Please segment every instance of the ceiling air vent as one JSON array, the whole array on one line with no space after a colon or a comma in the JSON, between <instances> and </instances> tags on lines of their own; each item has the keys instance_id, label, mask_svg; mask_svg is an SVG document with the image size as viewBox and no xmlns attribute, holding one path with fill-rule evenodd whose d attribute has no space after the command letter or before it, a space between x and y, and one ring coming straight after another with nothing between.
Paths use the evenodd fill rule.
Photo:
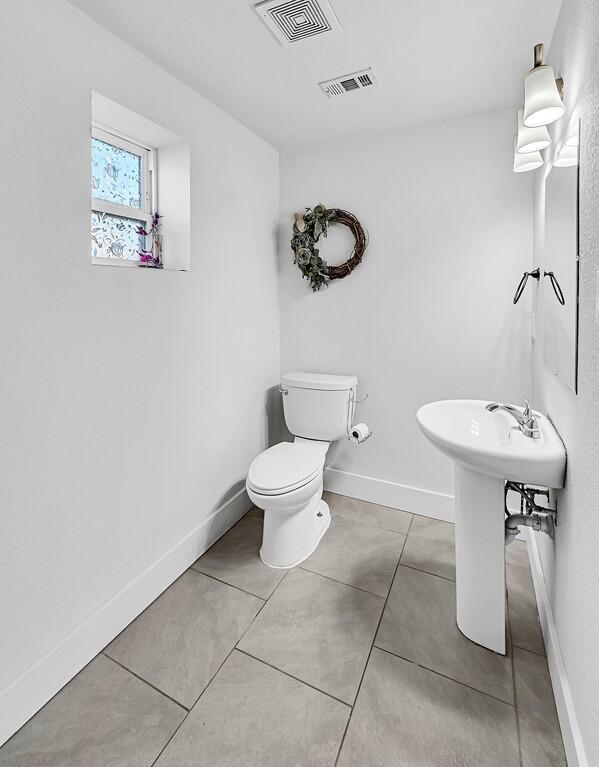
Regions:
<instances>
[{"instance_id":1,"label":"ceiling air vent","mask_svg":"<svg viewBox=\"0 0 599 767\"><path fill-rule=\"evenodd\" d=\"M328 32L339 30L339 23L328 0L265 0L254 6L257 12L274 35L284 46L307 39Z\"/></svg>"},{"instance_id":2,"label":"ceiling air vent","mask_svg":"<svg viewBox=\"0 0 599 767\"><path fill-rule=\"evenodd\" d=\"M371 68L319 83L320 87L329 98L340 96L348 93L377 85L377 80Z\"/></svg>"}]
</instances>

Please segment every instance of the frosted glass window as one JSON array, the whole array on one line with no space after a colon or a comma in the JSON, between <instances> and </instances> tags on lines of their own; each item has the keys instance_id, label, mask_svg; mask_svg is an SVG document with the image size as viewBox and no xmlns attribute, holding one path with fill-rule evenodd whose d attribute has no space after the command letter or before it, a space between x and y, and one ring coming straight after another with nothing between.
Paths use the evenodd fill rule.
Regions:
<instances>
[{"instance_id":1,"label":"frosted glass window","mask_svg":"<svg viewBox=\"0 0 599 767\"><path fill-rule=\"evenodd\" d=\"M142 187L142 172L140 156L122 148L93 137L92 142L91 181L92 197L113 203L141 209Z\"/></svg>"},{"instance_id":2,"label":"frosted glass window","mask_svg":"<svg viewBox=\"0 0 599 767\"><path fill-rule=\"evenodd\" d=\"M91 254L93 263L108 263L132 266L139 263L139 251L144 248L146 237L136 234L138 226L149 231L155 194L153 190L155 159L155 150L140 146L135 139L113 134L109 130L92 125L91 148Z\"/></svg>"},{"instance_id":3,"label":"frosted glass window","mask_svg":"<svg viewBox=\"0 0 599 767\"><path fill-rule=\"evenodd\" d=\"M93 258L105 258L135 261L139 261L139 251L143 246L143 238L135 231L138 226L145 227L146 221L133 219L96 211L91 212L91 246Z\"/></svg>"}]
</instances>

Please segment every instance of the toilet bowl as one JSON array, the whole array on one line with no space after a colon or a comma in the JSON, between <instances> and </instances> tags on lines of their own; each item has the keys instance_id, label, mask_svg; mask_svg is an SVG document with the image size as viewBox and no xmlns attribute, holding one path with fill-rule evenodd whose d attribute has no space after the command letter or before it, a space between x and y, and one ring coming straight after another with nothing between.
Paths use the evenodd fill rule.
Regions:
<instances>
[{"instance_id":1,"label":"toilet bowl","mask_svg":"<svg viewBox=\"0 0 599 767\"><path fill-rule=\"evenodd\" d=\"M264 563L275 568L288 568L299 564L313 553L330 524L330 513L328 505L322 500L324 459L329 446L328 442L297 438L293 443L282 442L261 453L251 464L246 482L246 487L249 497L256 506L264 510L264 530L260 556Z\"/></svg>"},{"instance_id":2,"label":"toilet bowl","mask_svg":"<svg viewBox=\"0 0 599 767\"><path fill-rule=\"evenodd\" d=\"M264 563L274 568L290 568L302 562L313 553L330 524L329 506L322 500L324 463L326 454L331 442L349 436L354 411L357 377L349 376L295 372L282 376L280 388L287 427L295 438L293 442L282 442L267 449L255 458L249 469L246 481L247 493L254 504L264 510L263 538L260 555Z\"/></svg>"}]
</instances>

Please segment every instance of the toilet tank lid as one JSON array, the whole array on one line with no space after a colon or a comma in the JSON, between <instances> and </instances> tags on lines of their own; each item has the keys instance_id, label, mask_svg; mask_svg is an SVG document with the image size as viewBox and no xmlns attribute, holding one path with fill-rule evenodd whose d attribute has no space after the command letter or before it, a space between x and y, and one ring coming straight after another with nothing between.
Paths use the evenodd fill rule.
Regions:
<instances>
[{"instance_id":1,"label":"toilet tank lid","mask_svg":"<svg viewBox=\"0 0 599 767\"><path fill-rule=\"evenodd\" d=\"M316 373L300 372L285 373L281 378L282 386L319 390L340 391L345 390L349 390L357 386L358 380L356 376L337 375Z\"/></svg>"}]
</instances>

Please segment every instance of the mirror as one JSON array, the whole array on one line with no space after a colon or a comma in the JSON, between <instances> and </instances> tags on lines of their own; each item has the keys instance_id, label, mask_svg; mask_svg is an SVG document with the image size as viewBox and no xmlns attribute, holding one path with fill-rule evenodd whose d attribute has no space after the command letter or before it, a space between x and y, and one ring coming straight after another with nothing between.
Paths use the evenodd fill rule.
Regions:
<instances>
[{"instance_id":1,"label":"mirror","mask_svg":"<svg viewBox=\"0 0 599 767\"><path fill-rule=\"evenodd\" d=\"M543 291L544 323L544 359L550 370L575 392L577 391L578 321L578 285L579 273L578 223L579 147L580 125L578 121L566 142L558 149L545 182L545 257L541 275Z\"/></svg>"}]
</instances>

